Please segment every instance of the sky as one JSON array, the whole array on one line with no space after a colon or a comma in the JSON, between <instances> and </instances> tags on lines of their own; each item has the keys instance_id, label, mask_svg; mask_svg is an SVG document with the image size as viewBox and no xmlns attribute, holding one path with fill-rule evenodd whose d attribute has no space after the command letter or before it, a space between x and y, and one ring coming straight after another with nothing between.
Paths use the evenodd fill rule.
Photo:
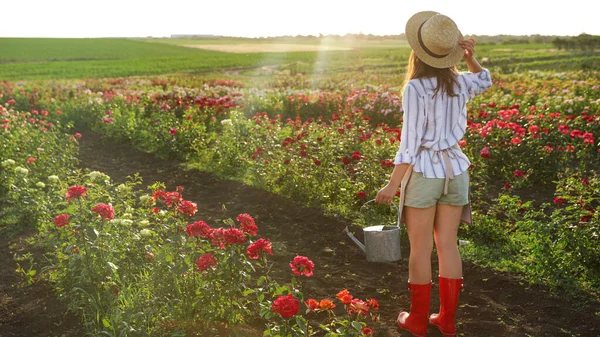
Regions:
<instances>
[{"instance_id":1,"label":"sky","mask_svg":"<svg viewBox=\"0 0 600 337\"><path fill-rule=\"evenodd\" d=\"M464 35L577 35L584 33L600 35L600 26L598 16L600 1L588 0L555 1L521 0L480 1L464 0L360 0L193 0L106 0L96 1L74 0L2 0L0 23L0 37L167 37L173 34L205 34L248 37L294 35L317 35L357 33L380 35L394 35L403 33L406 21L414 13L425 10L432 10L451 17Z\"/></svg>"}]
</instances>

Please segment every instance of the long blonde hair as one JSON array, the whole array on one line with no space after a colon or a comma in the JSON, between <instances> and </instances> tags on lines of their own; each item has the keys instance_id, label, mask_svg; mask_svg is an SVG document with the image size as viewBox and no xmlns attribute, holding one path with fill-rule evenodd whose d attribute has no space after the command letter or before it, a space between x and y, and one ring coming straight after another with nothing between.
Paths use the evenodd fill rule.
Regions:
<instances>
[{"instance_id":1,"label":"long blonde hair","mask_svg":"<svg viewBox=\"0 0 600 337\"><path fill-rule=\"evenodd\" d=\"M457 83L456 78L457 70L456 65L448 68L435 68L421 61L416 55L414 51L411 51L406 71L405 79L403 87L407 85L410 80L417 78L436 77L437 79L437 85L433 96L437 95L440 90L446 93L450 96L456 96L454 89L454 84Z\"/></svg>"}]
</instances>

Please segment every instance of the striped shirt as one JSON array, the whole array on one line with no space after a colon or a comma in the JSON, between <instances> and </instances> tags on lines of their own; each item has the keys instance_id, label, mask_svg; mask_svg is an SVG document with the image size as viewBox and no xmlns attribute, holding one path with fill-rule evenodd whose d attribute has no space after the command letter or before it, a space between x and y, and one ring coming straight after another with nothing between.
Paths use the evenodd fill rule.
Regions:
<instances>
[{"instance_id":1,"label":"striped shirt","mask_svg":"<svg viewBox=\"0 0 600 337\"><path fill-rule=\"evenodd\" d=\"M403 95L402 104L404 112L400 146L394 161L395 165L406 163L414 165L414 171L423 173L425 178L445 178L446 174L444 161L436 151L450 148L453 153L450 157L453 173L457 175L467 170L471 162L456 144L465 134L467 123L467 114L466 103L489 88L492 84L490 73L486 68L477 73L464 72L457 75L455 89L457 96L451 97L444 93L440 92L433 97L437 83L436 77L411 79L406 86ZM421 146L425 147L419 155L416 154Z\"/></svg>"}]
</instances>

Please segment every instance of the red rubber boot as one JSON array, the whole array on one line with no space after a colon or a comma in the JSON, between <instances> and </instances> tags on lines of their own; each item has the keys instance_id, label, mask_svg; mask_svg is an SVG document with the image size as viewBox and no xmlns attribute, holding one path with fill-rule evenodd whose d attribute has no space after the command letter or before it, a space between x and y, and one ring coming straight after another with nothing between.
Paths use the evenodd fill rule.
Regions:
<instances>
[{"instance_id":1,"label":"red rubber boot","mask_svg":"<svg viewBox=\"0 0 600 337\"><path fill-rule=\"evenodd\" d=\"M438 328L444 337L456 336L455 315L457 308L459 296L463 285L463 279L451 279L439 276L440 308L439 313L435 313L430 316L429 322Z\"/></svg>"},{"instance_id":2,"label":"red rubber boot","mask_svg":"<svg viewBox=\"0 0 600 337\"><path fill-rule=\"evenodd\" d=\"M413 336L420 337L426 337L428 329L427 320L429 312L430 300L431 282L427 284L413 284L408 282L411 302L410 309L410 313L402 312L398 315L397 323L399 327L410 332Z\"/></svg>"}]
</instances>

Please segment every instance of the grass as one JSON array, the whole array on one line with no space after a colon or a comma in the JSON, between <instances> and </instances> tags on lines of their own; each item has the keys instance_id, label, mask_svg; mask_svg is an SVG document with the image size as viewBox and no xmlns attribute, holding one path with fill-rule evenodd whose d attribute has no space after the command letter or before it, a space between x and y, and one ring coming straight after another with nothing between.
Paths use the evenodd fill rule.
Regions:
<instances>
[{"instance_id":1,"label":"grass","mask_svg":"<svg viewBox=\"0 0 600 337\"><path fill-rule=\"evenodd\" d=\"M233 68L256 68L268 65L282 66L293 72L325 74L364 73L398 75L402 73L411 50L403 40L341 40L309 38L251 39L230 38L216 39L123 39L113 38L91 39L51 39L1 38L0 43L0 80L28 80L100 78L174 74L192 74L216 72ZM576 54L553 50L551 44L518 44L514 45L482 45L476 50L480 59L486 58L490 59L489 67L496 67L499 72L533 69L553 69L560 70L588 68L598 68L600 64L600 53ZM187 44L261 44L305 44L352 48L352 50L287 52L228 53L181 46Z\"/></svg>"},{"instance_id":2,"label":"grass","mask_svg":"<svg viewBox=\"0 0 600 337\"><path fill-rule=\"evenodd\" d=\"M62 39L40 38L0 38L0 63L16 63L42 61L64 61L69 60L73 61L92 60L113 60L158 57L187 56L195 56L202 55L202 51L193 49L171 45L151 43L147 43L139 40L102 38L96 39Z\"/></svg>"}]
</instances>

